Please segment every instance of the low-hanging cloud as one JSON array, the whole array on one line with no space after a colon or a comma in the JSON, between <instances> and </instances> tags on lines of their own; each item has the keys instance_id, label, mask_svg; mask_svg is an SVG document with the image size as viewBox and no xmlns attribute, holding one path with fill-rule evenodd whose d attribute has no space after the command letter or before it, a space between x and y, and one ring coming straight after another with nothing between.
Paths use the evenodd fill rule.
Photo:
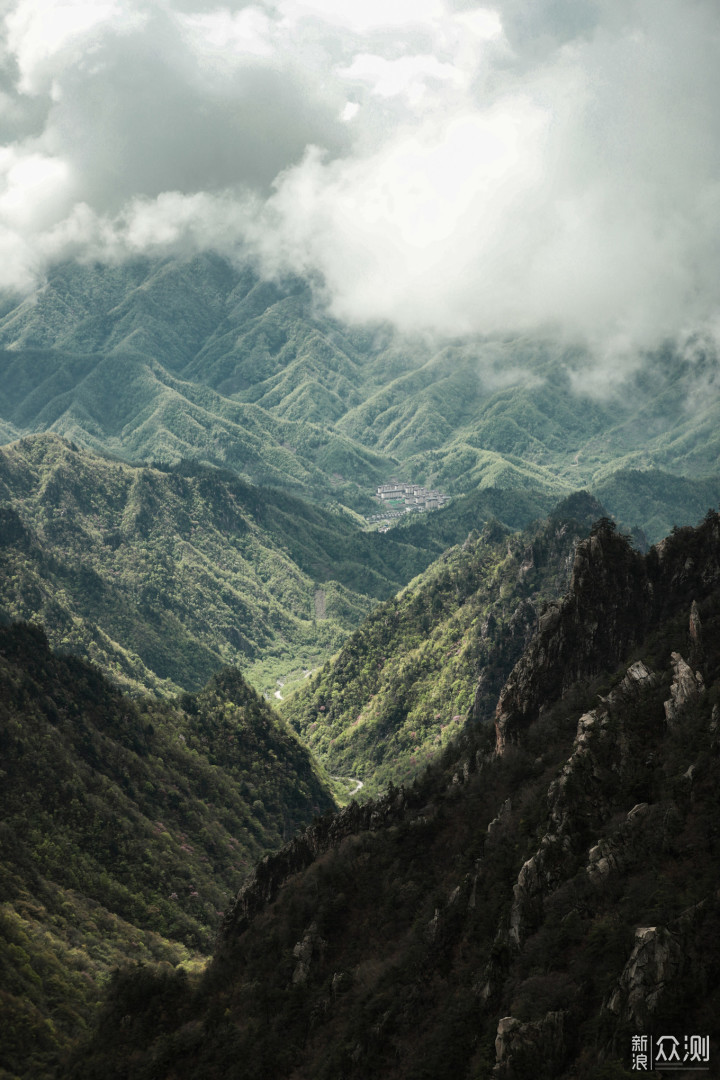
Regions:
<instances>
[{"instance_id":1,"label":"low-hanging cloud","mask_svg":"<svg viewBox=\"0 0 720 1080\"><path fill-rule=\"evenodd\" d=\"M273 0L256 4L146 3L112 0L94 5L18 0L6 14L0 100L5 146L0 151L0 284L26 286L52 261L67 257L116 259L143 251L216 249L231 257L252 255L266 274L306 273L323 282L325 298L336 316L355 321L387 319L406 330L430 329L451 336L467 333L548 332L586 341L615 365L659 341L717 327L720 225L720 11L714 0L503 0L486 7L457 2L388 0L361 5L351 0ZM42 29L51 9L58 24L53 36Z\"/></svg>"}]
</instances>

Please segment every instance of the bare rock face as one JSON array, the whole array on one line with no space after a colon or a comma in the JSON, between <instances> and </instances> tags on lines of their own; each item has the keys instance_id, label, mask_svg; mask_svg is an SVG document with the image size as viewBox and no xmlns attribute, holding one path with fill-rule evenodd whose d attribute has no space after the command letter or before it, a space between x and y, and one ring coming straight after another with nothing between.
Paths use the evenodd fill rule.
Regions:
<instances>
[{"instance_id":1,"label":"bare rock face","mask_svg":"<svg viewBox=\"0 0 720 1080\"><path fill-rule=\"evenodd\" d=\"M512 808L512 801L509 797L502 805L497 816L487 825L487 836L489 841L501 831L502 827L507 821L510 815Z\"/></svg>"},{"instance_id":2,"label":"bare rock face","mask_svg":"<svg viewBox=\"0 0 720 1080\"><path fill-rule=\"evenodd\" d=\"M641 927L636 930L633 948L614 989L608 995L601 1008L599 1029L613 1034L605 1048L605 1054L617 1053L619 1037L624 1038L629 1029L640 1032L651 1030L668 999L685 998L689 1001L703 996L708 986L716 985L719 977L717 951L714 944L717 938L720 915L720 893L716 892L686 910L668 926Z\"/></svg>"},{"instance_id":3,"label":"bare rock face","mask_svg":"<svg viewBox=\"0 0 720 1080\"><path fill-rule=\"evenodd\" d=\"M303 985L307 981L313 959L322 954L326 944L320 937L316 924L312 923L307 929L301 941L294 946L293 954L297 962L293 972L292 979L293 985Z\"/></svg>"},{"instance_id":4,"label":"bare rock face","mask_svg":"<svg viewBox=\"0 0 720 1080\"><path fill-rule=\"evenodd\" d=\"M500 695L496 712L496 752L502 755L509 741L515 740L522 729L534 721L549 702L556 700L577 680L593 676L616 663L645 634L652 609L653 591L646 572L644 557L632 550L626 539L616 534L611 523L607 522L577 548L569 592L559 604L550 605L540 617L535 637L514 669Z\"/></svg>"},{"instance_id":5,"label":"bare rock face","mask_svg":"<svg viewBox=\"0 0 720 1080\"><path fill-rule=\"evenodd\" d=\"M514 890L508 929L508 941L515 948L519 948L536 921L543 899L565 878L567 866L572 860L578 816L601 823L612 810L605 797L605 772L599 763L599 758L610 753L616 769L620 774L626 766L625 741L621 731L616 731L612 723L613 716L621 715L624 707L653 688L659 677L639 661L629 667L623 679L598 708L579 717L572 753L548 790L549 828L541 840L537 852L522 865ZM609 872L610 864L605 853L598 855L598 867L593 866L594 871ZM636 806L630 815L637 816L643 812Z\"/></svg>"},{"instance_id":6,"label":"bare rock face","mask_svg":"<svg viewBox=\"0 0 720 1080\"><path fill-rule=\"evenodd\" d=\"M674 677L671 687L671 697L664 704L666 719L669 726L673 726L679 722L685 707L688 703L697 699L705 690L704 682L700 671L694 673L679 653L673 652L671 656Z\"/></svg>"},{"instance_id":7,"label":"bare rock face","mask_svg":"<svg viewBox=\"0 0 720 1080\"><path fill-rule=\"evenodd\" d=\"M712 735L716 735L720 729L720 709L716 703L712 710L709 729Z\"/></svg>"},{"instance_id":8,"label":"bare rock face","mask_svg":"<svg viewBox=\"0 0 720 1080\"><path fill-rule=\"evenodd\" d=\"M567 1055L565 1037L565 1012L548 1012L542 1020L524 1023L511 1016L499 1019L495 1043L496 1059L493 1075L498 1080L513 1080L530 1075L527 1068L535 1063L537 1076L558 1075Z\"/></svg>"},{"instance_id":9,"label":"bare rock face","mask_svg":"<svg viewBox=\"0 0 720 1080\"><path fill-rule=\"evenodd\" d=\"M508 925L507 940L515 949L519 949L527 936L529 929L533 927L539 918L543 899L547 895L559 884L563 876L563 862L572 855L569 838L547 832L542 838L537 852L523 864L513 889L513 900Z\"/></svg>"},{"instance_id":10,"label":"bare rock face","mask_svg":"<svg viewBox=\"0 0 720 1080\"><path fill-rule=\"evenodd\" d=\"M689 634L692 645L697 649L702 649L702 628L698 604L696 600L693 600L690 611L689 630Z\"/></svg>"},{"instance_id":11,"label":"bare rock face","mask_svg":"<svg viewBox=\"0 0 720 1080\"><path fill-rule=\"evenodd\" d=\"M619 1022L634 1025L639 1032L648 1030L663 994L681 969L683 952L678 938L663 926L637 928L635 939L635 945L622 973L617 986L605 1004L604 1011Z\"/></svg>"},{"instance_id":12,"label":"bare rock face","mask_svg":"<svg viewBox=\"0 0 720 1080\"><path fill-rule=\"evenodd\" d=\"M625 820L613 831L612 835L603 839L589 850L586 868L586 874L594 884L599 885L613 873L621 873L629 866L648 854L655 847L664 841L666 829L666 821L674 818L665 807L651 806L647 803L638 803L629 811Z\"/></svg>"}]
</instances>

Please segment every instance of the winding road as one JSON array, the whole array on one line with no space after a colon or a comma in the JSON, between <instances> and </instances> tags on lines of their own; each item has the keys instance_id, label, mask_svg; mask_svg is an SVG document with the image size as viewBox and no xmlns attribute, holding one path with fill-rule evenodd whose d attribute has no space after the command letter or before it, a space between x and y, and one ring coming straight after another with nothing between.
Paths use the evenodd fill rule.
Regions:
<instances>
[{"instance_id":1,"label":"winding road","mask_svg":"<svg viewBox=\"0 0 720 1080\"><path fill-rule=\"evenodd\" d=\"M351 797L358 793L364 786L363 782L357 778L336 776L331 776L331 779L339 782L348 783L354 783L356 786L347 794Z\"/></svg>"}]
</instances>

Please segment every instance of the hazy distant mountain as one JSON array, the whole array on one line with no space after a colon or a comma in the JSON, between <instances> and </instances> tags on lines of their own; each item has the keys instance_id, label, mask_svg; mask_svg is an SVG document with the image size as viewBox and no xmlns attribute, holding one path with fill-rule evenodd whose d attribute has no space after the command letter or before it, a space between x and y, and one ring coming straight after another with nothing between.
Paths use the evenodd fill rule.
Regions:
<instances>
[{"instance_id":1,"label":"hazy distant mountain","mask_svg":"<svg viewBox=\"0 0 720 1080\"><path fill-rule=\"evenodd\" d=\"M139 260L118 266L59 265L36 294L24 299L5 297L0 337L0 438L53 429L85 445L134 459L176 462L182 457L219 464L257 482L286 487L321 501L336 500L368 512L375 485L392 474L436 485L451 493L490 487L541 491L556 499L579 487L597 491L613 514L614 473L623 470L618 506L638 501L638 515L630 518L656 540L673 524L697 519L718 496L719 418L711 358L698 349L691 360L668 351L645 357L638 371L620 385L604 385L602 398L587 395L593 379L591 358L550 341L466 339L449 342L403 338L387 327L345 327L321 312L303 282L267 283L213 255L187 260ZM685 476L702 483L690 493L681 491L671 478Z\"/></svg>"}]
</instances>

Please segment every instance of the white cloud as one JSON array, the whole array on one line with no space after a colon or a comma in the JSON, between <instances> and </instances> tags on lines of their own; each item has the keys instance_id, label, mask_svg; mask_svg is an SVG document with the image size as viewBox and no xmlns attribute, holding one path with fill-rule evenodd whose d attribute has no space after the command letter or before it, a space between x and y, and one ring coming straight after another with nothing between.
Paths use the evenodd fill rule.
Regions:
<instances>
[{"instance_id":1,"label":"white cloud","mask_svg":"<svg viewBox=\"0 0 720 1080\"><path fill-rule=\"evenodd\" d=\"M255 241L271 264L274 258L304 272L317 267L324 274L336 315L353 319L388 318L408 330L421 323L451 334L476 329L480 322L496 330L502 323L508 301L500 294L507 281L498 278L498 267L515 274L519 268L507 264L522 258L523 238L519 237L521 251L508 245L514 217L537 177L548 116L528 101L508 100L482 115L471 113L432 125L420 135L413 130L363 160L325 162L316 150L283 176L259 226Z\"/></svg>"},{"instance_id":2,"label":"white cloud","mask_svg":"<svg viewBox=\"0 0 720 1080\"><path fill-rule=\"evenodd\" d=\"M145 17L129 5L125 6L118 0L97 0L93 3L85 2L58 3L54 0L21 0L6 17L7 43L16 60L20 75L18 87L22 93L36 94L49 89L54 97L59 94L58 84L55 80L59 59L62 65L91 66L95 39L99 34L131 32L144 26Z\"/></svg>"},{"instance_id":3,"label":"white cloud","mask_svg":"<svg viewBox=\"0 0 720 1080\"><path fill-rule=\"evenodd\" d=\"M100 0L92 5L41 0L10 0L0 80L5 147L0 155L0 255L4 277L25 284L52 258L103 256L208 246L255 251L268 273L296 271L322 275L333 311L349 319L389 319L408 329L430 328L447 334L548 329L589 341L606 368L628 365L641 346L719 324L720 195L720 7L706 0L499 0L489 8L461 0L275 0L217 5L199 0Z\"/></svg>"},{"instance_id":4,"label":"white cloud","mask_svg":"<svg viewBox=\"0 0 720 1080\"><path fill-rule=\"evenodd\" d=\"M271 57L275 51L273 43L273 25L267 13L258 7L249 7L233 13L225 9L179 16L180 24L184 26L192 45L200 52L204 52L215 63L224 67L233 64L237 58L246 56Z\"/></svg>"},{"instance_id":5,"label":"white cloud","mask_svg":"<svg viewBox=\"0 0 720 1080\"><path fill-rule=\"evenodd\" d=\"M343 107L340 116L342 121L347 122L352 121L357 114L360 108L359 103L352 101L347 101Z\"/></svg>"},{"instance_id":6,"label":"white cloud","mask_svg":"<svg viewBox=\"0 0 720 1080\"><path fill-rule=\"evenodd\" d=\"M351 64L337 69L337 74L346 80L359 82L367 86L371 94L386 98L404 95L412 105L419 105L425 97L430 82L460 82L461 74L452 64L442 63L432 55L405 56L390 60L374 54L362 53L355 56Z\"/></svg>"},{"instance_id":7,"label":"white cloud","mask_svg":"<svg viewBox=\"0 0 720 1080\"><path fill-rule=\"evenodd\" d=\"M362 4L354 0L280 0L277 8L288 22L294 24L303 19L309 18L362 35L378 30L406 28L441 20L445 14L442 0L363 0Z\"/></svg>"},{"instance_id":8,"label":"white cloud","mask_svg":"<svg viewBox=\"0 0 720 1080\"><path fill-rule=\"evenodd\" d=\"M13 222L16 228L22 229L28 226L41 227L51 225L67 203L66 195L69 181L68 168L63 160L16 148L0 148L0 176L2 180L0 191L0 219Z\"/></svg>"}]
</instances>

